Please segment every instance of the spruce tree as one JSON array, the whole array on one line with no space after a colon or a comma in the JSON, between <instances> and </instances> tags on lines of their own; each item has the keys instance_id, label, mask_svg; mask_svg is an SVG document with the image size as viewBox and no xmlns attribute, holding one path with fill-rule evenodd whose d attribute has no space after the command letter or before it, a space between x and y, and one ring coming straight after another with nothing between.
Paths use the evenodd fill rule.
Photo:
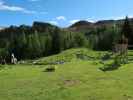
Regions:
<instances>
[{"instance_id":1,"label":"spruce tree","mask_svg":"<svg viewBox=\"0 0 133 100\"><path fill-rule=\"evenodd\" d=\"M121 36L124 35L127 39L128 37L129 43L130 45L132 42L133 34L132 30L129 19L126 15L126 18L124 22L124 24L122 28L122 30L121 34L122 32Z\"/></svg>"},{"instance_id":2,"label":"spruce tree","mask_svg":"<svg viewBox=\"0 0 133 100\"><path fill-rule=\"evenodd\" d=\"M55 54L60 52L61 50L61 34L59 28L55 28L54 32L52 34L52 53Z\"/></svg>"},{"instance_id":3,"label":"spruce tree","mask_svg":"<svg viewBox=\"0 0 133 100\"><path fill-rule=\"evenodd\" d=\"M27 37L26 52L27 53L26 58L33 58L33 49L32 36L31 35Z\"/></svg>"},{"instance_id":4,"label":"spruce tree","mask_svg":"<svg viewBox=\"0 0 133 100\"><path fill-rule=\"evenodd\" d=\"M37 32L35 32L32 36L32 43L33 49L34 53L33 51L34 58L39 57L41 53L41 49L39 37Z\"/></svg>"}]
</instances>

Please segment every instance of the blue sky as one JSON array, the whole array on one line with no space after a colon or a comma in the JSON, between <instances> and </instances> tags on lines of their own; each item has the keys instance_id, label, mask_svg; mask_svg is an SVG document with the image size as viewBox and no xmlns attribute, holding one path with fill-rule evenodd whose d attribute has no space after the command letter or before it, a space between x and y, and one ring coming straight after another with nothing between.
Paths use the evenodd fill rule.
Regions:
<instances>
[{"instance_id":1,"label":"blue sky","mask_svg":"<svg viewBox=\"0 0 133 100\"><path fill-rule=\"evenodd\" d=\"M109 19L119 19L124 18L127 14L130 18L131 17L133 16L133 0L0 0L0 26L19 25L24 24L28 25L32 25L33 21L38 21L49 22L57 25L61 27L66 27L77 21L82 20L87 20L93 22L98 20Z\"/></svg>"}]
</instances>

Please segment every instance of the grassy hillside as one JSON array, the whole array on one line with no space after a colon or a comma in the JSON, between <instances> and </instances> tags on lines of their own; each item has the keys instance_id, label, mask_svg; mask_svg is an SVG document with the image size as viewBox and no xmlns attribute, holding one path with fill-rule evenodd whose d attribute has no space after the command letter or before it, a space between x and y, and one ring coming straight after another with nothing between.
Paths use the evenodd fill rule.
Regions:
<instances>
[{"instance_id":1,"label":"grassy hillside","mask_svg":"<svg viewBox=\"0 0 133 100\"><path fill-rule=\"evenodd\" d=\"M39 59L34 61L28 61L29 65L9 65L1 66L0 75L0 100L133 100L133 95L132 97L133 91L133 79L132 75L133 71L133 63L129 63L125 65L122 65L119 69L111 71L104 72L98 69L104 65L100 63L100 58L107 52L98 52L92 51L85 49L72 49L63 52L60 54L44 58ZM52 66L56 66L56 68L54 72L45 72L45 69L50 66L52 62ZM131 50L129 54L131 57L133 53ZM65 63L57 63L57 64L54 62L59 62L62 61ZM35 63L35 66L30 64ZM111 60L109 60L105 62L109 62ZM83 55L85 56L80 56Z\"/></svg>"},{"instance_id":2,"label":"grassy hillside","mask_svg":"<svg viewBox=\"0 0 133 100\"><path fill-rule=\"evenodd\" d=\"M106 53L108 52L96 51L95 52L86 48L87 49L83 48L77 48L75 49L71 49L64 51L59 54L47 57L41 58L36 60L32 60L26 61L26 63L33 64L42 65L57 64L63 63L72 62L75 60L85 60L87 61L98 60Z\"/></svg>"}]
</instances>

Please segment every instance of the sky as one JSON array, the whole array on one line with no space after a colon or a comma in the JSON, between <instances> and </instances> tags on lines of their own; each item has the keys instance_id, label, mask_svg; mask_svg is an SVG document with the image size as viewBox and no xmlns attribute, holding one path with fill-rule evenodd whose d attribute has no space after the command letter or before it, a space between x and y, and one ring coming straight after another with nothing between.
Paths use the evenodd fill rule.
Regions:
<instances>
[{"instance_id":1,"label":"sky","mask_svg":"<svg viewBox=\"0 0 133 100\"><path fill-rule=\"evenodd\" d=\"M100 20L116 19L120 19L125 18L125 16L133 17L133 0L0 0L0 26L2 26L6 27L12 25L17 25L17 26L22 24L31 25L35 21L48 22L55 25L62 27L67 27L72 24L80 20L86 20L92 22L94 22Z\"/></svg>"}]
</instances>

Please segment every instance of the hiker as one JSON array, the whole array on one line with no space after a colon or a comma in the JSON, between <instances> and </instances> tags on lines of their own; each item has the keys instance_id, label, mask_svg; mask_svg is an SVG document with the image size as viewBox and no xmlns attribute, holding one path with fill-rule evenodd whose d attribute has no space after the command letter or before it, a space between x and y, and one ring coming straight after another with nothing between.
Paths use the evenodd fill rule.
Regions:
<instances>
[{"instance_id":1,"label":"hiker","mask_svg":"<svg viewBox=\"0 0 133 100\"><path fill-rule=\"evenodd\" d=\"M13 64L17 64L17 59L12 52L11 57L11 63Z\"/></svg>"}]
</instances>

